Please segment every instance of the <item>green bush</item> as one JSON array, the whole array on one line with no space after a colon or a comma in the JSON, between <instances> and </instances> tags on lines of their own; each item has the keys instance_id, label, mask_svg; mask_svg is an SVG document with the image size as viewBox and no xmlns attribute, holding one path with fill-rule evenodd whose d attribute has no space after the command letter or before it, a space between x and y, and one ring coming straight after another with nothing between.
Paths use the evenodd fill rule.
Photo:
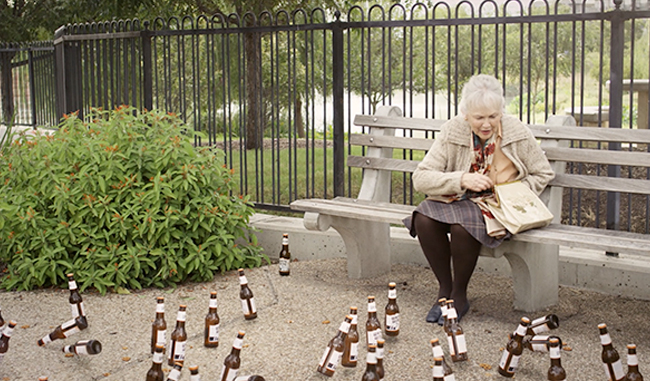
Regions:
<instances>
[{"instance_id":1,"label":"green bush","mask_svg":"<svg viewBox=\"0 0 650 381\"><path fill-rule=\"evenodd\" d=\"M2 288L23 290L65 283L65 274L72 271L81 288L94 287L103 293L109 288L139 288L151 286L163 287L187 280L210 281L216 272L241 267L259 266L266 258L248 226L249 217L255 212L247 196L233 196L233 171L222 165L223 151L209 148L196 148L193 144L201 135L187 128L178 117L154 111L141 113L131 107L123 106L113 111L93 110L85 122L74 115L65 117L54 134L30 136L24 135L3 150L0 160L0 257L7 267L0 284Z\"/></svg>"}]
</instances>

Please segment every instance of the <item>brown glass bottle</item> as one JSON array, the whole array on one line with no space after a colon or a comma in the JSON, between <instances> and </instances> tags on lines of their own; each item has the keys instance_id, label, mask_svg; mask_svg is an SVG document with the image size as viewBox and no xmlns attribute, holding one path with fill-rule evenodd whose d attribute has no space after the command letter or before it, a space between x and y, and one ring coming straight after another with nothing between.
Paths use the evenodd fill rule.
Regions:
<instances>
[{"instance_id":1,"label":"brown glass bottle","mask_svg":"<svg viewBox=\"0 0 650 381\"><path fill-rule=\"evenodd\" d=\"M341 361L341 365L345 367L351 368L356 366L358 362L358 349L359 335L357 327L358 321L358 311L357 307L353 306L350 309L350 314L349 314L352 318L349 330L345 340L345 345Z\"/></svg>"},{"instance_id":2,"label":"brown glass bottle","mask_svg":"<svg viewBox=\"0 0 650 381\"><path fill-rule=\"evenodd\" d=\"M73 273L66 274L68 281L69 289L70 291L69 302L71 310L72 318L76 318L80 316L86 316L84 309L83 301L78 289Z\"/></svg>"},{"instance_id":3,"label":"brown glass bottle","mask_svg":"<svg viewBox=\"0 0 650 381\"><path fill-rule=\"evenodd\" d=\"M239 371L241 361L240 357L240 353L242 346L245 332L239 331L235 340L234 341L233 346L229 355L225 358L224 363L221 374L219 380L222 381L231 381L235 379Z\"/></svg>"},{"instance_id":4,"label":"brown glass bottle","mask_svg":"<svg viewBox=\"0 0 650 381\"><path fill-rule=\"evenodd\" d=\"M2 361L9 348L9 341L12 335L14 328L17 323L14 321L9 321L8 325L4 329L0 338L0 362Z\"/></svg>"},{"instance_id":5,"label":"brown glass bottle","mask_svg":"<svg viewBox=\"0 0 650 381\"><path fill-rule=\"evenodd\" d=\"M179 362L176 362L173 366L173 367L168 376L166 381L179 381L180 379L183 364Z\"/></svg>"},{"instance_id":6,"label":"brown glass bottle","mask_svg":"<svg viewBox=\"0 0 650 381\"><path fill-rule=\"evenodd\" d=\"M290 265L291 255L289 249L289 243L288 234L284 232L282 242L282 248L279 254L279 274L282 276L286 276L290 275Z\"/></svg>"},{"instance_id":7,"label":"brown glass bottle","mask_svg":"<svg viewBox=\"0 0 650 381\"><path fill-rule=\"evenodd\" d=\"M237 377L234 381L266 381L264 377L257 375L249 375L251 376L245 375L247 376L241 376Z\"/></svg>"},{"instance_id":8,"label":"brown glass bottle","mask_svg":"<svg viewBox=\"0 0 650 381\"><path fill-rule=\"evenodd\" d=\"M368 296L368 308L367 306L368 315L365 327L366 329L366 341L367 345L376 345L378 339L383 339L381 325L377 317L375 297L373 296Z\"/></svg>"},{"instance_id":9,"label":"brown glass bottle","mask_svg":"<svg viewBox=\"0 0 650 381\"><path fill-rule=\"evenodd\" d=\"M554 314L549 314L533 320L532 320L527 330L527 335L534 336L555 329L559 327L559 318Z\"/></svg>"},{"instance_id":10,"label":"brown glass bottle","mask_svg":"<svg viewBox=\"0 0 650 381\"><path fill-rule=\"evenodd\" d=\"M462 328L458 322L456 309L453 306L453 300L451 304L449 299L447 302L447 318L444 326L443 327L447 336L450 354L453 362L466 361L468 358L465 336Z\"/></svg>"},{"instance_id":11,"label":"brown glass bottle","mask_svg":"<svg viewBox=\"0 0 650 381\"><path fill-rule=\"evenodd\" d=\"M512 378L517 370L519 360L524 348L522 341L527 331L528 326L530 322L529 318L523 316L517 329L504 350L499 364L498 373L505 377Z\"/></svg>"},{"instance_id":12,"label":"brown glass bottle","mask_svg":"<svg viewBox=\"0 0 650 381\"><path fill-rule=\"evenodd\" d=\"M348 315L341 324L334 338L331 339L328 344L318 365L317 370L320 373L330 377L334 374L336 368L342 356L345 345L345 339L349 330L352 319L352 317Z\"/></svg>"},{"instance_id":13,"label":"brown glass bottle","mask_svg":"<svg viewBox=\"0 0 650 381\"><path fill-rule=\"evenodd\" d=\"M55 340L60 339L65 339L82 330L82 325L84 329L88 326L82 322L83 317L78 317L68 321L55 328L56 329L38 341L38 346L43 346Z\"/></svg>"},{"instance_id":14,"label":"brown glass bottle","mask_svg":"<svg viewBox=\"0 0 650 381\"><path fill-rule=\"evenodd\" d=\"M200 381L199 368L199 367L195 365L189 367L190 373L190 381Z\"/></svg>"},{"instance_id":15,"label":"brown glass bottle","mask_svg":"<svg viewBox=\"0 0 650 381\"><path fill-rule=\"evenodd\" d=\"M643 377L638 368L638 358L636 352L636 344L627 344L628 353L627 358L628 371L625 378L625 381L643 381Z\"/></svg>"},{"instance_id":16,"label":"brown glass bottle","mask_svg":"<svg viewBox=\"0 0 650 381\"><path fill-rule=\"evenodd\" d=\"M48 377L46 376L40 376L38 379L38 381L48 381Z\"/></svg>"},{"instance_id":17,"label":"brown glass bottle","mask_svg":"<svg viewBox=\"0 0 650 381\"><path fill-rule=\"evenodd\" d=\"M65 353L71 353L79 355L93 355L101 353L102 349L101 343L97 340L82 340L72 345L68 345L61 349Z\"/></svg>"},{"instance_id":18,"label":"brown glass bottle","mask_svg":"<svg viewBox=\"0 0 650 381\"><path fill-rule=\"evenodd\" d=\"M248 285L247 279L242 268L238 270L240 285L240 298L245 319L250 320L257 318L257 312L254 297L252 292Z\"/></svg>"},{"instance_id":19,"label":"brown glass bottle","mask_svg":"<svg viewBox=\"0 0 650 381\"><path fill-rule=\"evenodd\" d=\"M385 335L393 337L399 334L400 325L399 316L399 308L396 301L396 284L392 281L389 285L388 298L388 302L385 308Z\"/></svg>"},{"instance_id":20,"label":"brown glass bottle","mask_svg":"<svg viewBox=\"0 0 650 381\"><path fill-rule=\"evenodd\" d=\"M214 348L218 347L219 343L219 337L220 319L217 310L218 303L217 302L217 292L213 290L210 294L209 305L209 310L205 318L204 331L204 346L207 347Z\"/></svg>"},{"instance_id":21,"label":"brown glass bottle","mask_svg":"<svg viewBox=\"0 0 650 381\"><path fill-rule=\"evenodd\" d=\"M445 308L441 309L443 318L443 330L446 330L445 331L450 329L450 322L448 317L450 309L455 309L455 307L453 299L448 299L446 300L445 301Z\"/></svg>"},{"instance_id":22,"label":"brown glass bottle","mask_svg":"<svg viewBox=\"0 0 650 381\"><path fill-rule=\"evenodd\" d=\"M378 341L377 339L376 354L376 358L377 364L376 368L378 377L379 377L379 381L383 381L383 380L385 376L385 371L383 363L384 355L384 346L385 342L383 339L379 339Z\"/></svg>"},{"instance_id":23,"label":"brown glass bottle","mask_svg":"<svg viewBox=\"0 0 650 381\"><path fill-rule=\"evenodd\" d=\"M444 381L444 372L442 364L443 360L439 357L435 357L434 359L433 376L433 380L436 381Z\"/></svg>"},{"instance_id":24,"label":"brown glass bottle","mask_svg":"<svg viewBox=\"0 0 650 381\"><path fill-rule=\"evenodd\" d=\"M164 346L160 344L155 344L152 365L148 371L146 375L146 381L164 381L164 373L162 367Z\"/></svg>"},{"instance_id":25,"label":"brown glass bottle","mask_svg":"<svg viewBox=\"0 0 650 381\"><path fill-rule=\"evenodd\" d=\"M183 365L185 357L187 338L187 334L185 329L186 315L186 305L180 305L177 315L177 320L175 328L171 335L168 351L168 365L172 365L179 363Z\"/></svg>"},{"instance_id":26,"label":"brown glass bottle","mask_svg":"<svg viewBox=\"0 0 650 381\"><path fill-rule=\"evenodd\" d=\"M562 381L566 380L566 373L564 369L561 364L561 356L560 354L561 350L560 341L556 338L550 338L549 341L549 351L551 364L547 373L547 379L550 381Z\"/></svg>"},{"instance_id":27,"label":"brown glass bottle","mask_svg":"<svg viewBox=\"0 0 650 381\"><path fill-rule=\"evenodd\" d=\"M453 374L453 370L446 362L444 358L444 351L437 338L430 340L431 347L432 345L433 358L441 358L442 360L443 374L445 377Z\"/></svg>"},{"instance_id":28,"label":"brown glass bottle","mask_svg":"<svg viewBox=\"0 0 650 381\"><path fill-rule=\"evenodd\" d=\"M602 323L598 325L600 336L600 340L603 348L601 355L602 362L607 376L611 381L621 381L624 379L625 375L620 357L617 351L613 346L606 324Z\"/></svg>"},{"instance_id":29,"label":"brown glass bottle","mask_svg":"<svg viewBox=\"0 0 650 381\"><path fill-rule=\"evenodd\" d=\"M549 352L549 340L553 338L558 339L561 349L562 345L562 340L558 336L550 335L537 335L530 337L527 336L521 341L525 348L534 352Z\"/></svg>"},{"instance_id":30,"label":"brown glass bottle","mask_svg":"<svg viewBox=\"0 0 650 381\"><path fill-rule=\"evenodd\" d=\"M2 327L5 323L5 321L2 316L1 311L1 307L0 309L0 327Z\"/></svg>"},{"instance_id":31,"label":"brown glass bottle","mask_svg":"<svg viewBox=\"0 0 650 381\"><path fill-rule=\"evenodd\" d=\"M367 349L366 368L365 372L364 372L362 377L362 381L379 381L379 375L378 377L376 366L377 366L376 353L376 345L370 344Z\"/></svg>"},{"instance_id":32,"label":"brown glass bottle","mask_svg":"<svg viewBox=\"0 0 650 381\"><path fill-rule=\"evenodd\" d=\"M159 344L163 346L163 349L166 344L166 331L167 327L164 315L164 297L157 297L156 312L155 318L152 324L151 347L151 352L154 353L156 345Z\"/></svg>"}]
</instances>

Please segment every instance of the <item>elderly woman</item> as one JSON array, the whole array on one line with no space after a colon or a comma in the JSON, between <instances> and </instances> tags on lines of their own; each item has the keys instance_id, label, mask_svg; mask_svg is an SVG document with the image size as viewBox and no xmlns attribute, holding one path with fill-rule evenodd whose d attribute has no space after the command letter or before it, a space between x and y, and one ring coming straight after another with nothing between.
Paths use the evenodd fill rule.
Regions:
<instances>
[{"instance_id":1,"label":"elderly woman","mask_svg":"<svg viewBox=\"0 0 650 381\"><path fill-rule=\"evenodd\" d=\"M427 154L413 174L412 180L415 189L428 196L404 222L412 236L417 236L425 256L439 283L438 295L426 318L428 322L442 324L441 310L436 301L440 298L453 299L460 319L469 311L467 287L476 264L482 244L493 249L509 237L511 233L488 234L486 219L490 225L490 216L484 216L479 205L484 198L492 196L493 185L519 179L539 195L554 175L549 163L530 130L516 117L504 114L505 102L501 85L496 78L486 75L475 75L467 82L462 91L459 115L445 123Z\"/></svg>"}]
</instances>

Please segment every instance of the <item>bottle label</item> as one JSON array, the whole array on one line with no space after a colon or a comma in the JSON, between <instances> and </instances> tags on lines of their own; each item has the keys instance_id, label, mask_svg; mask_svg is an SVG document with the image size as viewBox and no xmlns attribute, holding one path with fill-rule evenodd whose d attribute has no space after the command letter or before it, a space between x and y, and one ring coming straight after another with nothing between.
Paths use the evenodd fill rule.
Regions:
<instances>
[{"instance_id":1,"label":"bottle label","mask_svg":"<svg viewBox=\"0 0 650 381\"><path fill-rule=\"evenodd\" d=\"M553 359L560 359L560 348L559 346L557 347L550 347L549 351L550 353L550 358Z\"/></svg>"},{"instance_id":2,"label":"bottle label","mask_svg":"<svg viewBox=\"0 0 650 381\"><path fill-rule=\"evenodd\" d=\"M215 298L210 298L209 303L209 308L217 308L218 306L217 299Z\"/></svg>"},{"instance_id":3,"label":"bottle label","mask_svg":"<svg viewBox=\"0 0 650 381\"><path fill-rule=\"evenodd\" d=\"M153 362L158 364L162 363L163 359L163 353L161 352L154 352L153 358Z\"/></svg>"},{"instance_id":4,"label":"bottle label","mask_svg":"<svg viewBox=\"0 0 650 381\"><path fill-rule=\"evenodd\" d=\"M444 375L443 381L455 381L455 376L453 373L445 376Z\"/></svg>"},{"instance_id":5,"label":"bottle label","mask_svg":"<svg viewBox=\"0 0 650 381\"><path fill-rule=\"evenodd\" d=\"M343 321L340 326L338 330L347 334L349 331L350 327L350 323L348 323L345 321Z\"/></svg>"},{"instance_id":6,"label":"bottle label","mask_svg":"<svg viewBox=\"0 0 650 381\"><path fill-rule=\"evenodd\" d=\"M288 237L283 237L282 241L282 245L284 246L289 244L289 240Z\"/></svg>"},{"instance_id":7,"label":"bottle label","mask_svg":"<svg viewBox=\"0 0 650 381\"><path fill-rule=\"evenodd\" d=\"M610 379L615 380L620 380L624 378L625 376L621 360L620 359L615 362L611 364L611 371L613 371L613 374L610 373L610 369L607 363L603 363L605 370L606 373Z\"/></svg>"},{"instance_id":8,"label":"bottle label","mask_svg":"<svg viewBox=\"0 0 650 381\"><path fill-rule=\"evenodd\" d=\"M524 325L520 324L517 329L515 333L523 337L524 336L526 335L527 329Z\"/></svg>"},{"instance_id":9,"label":"bottle label","mask_svg":"<svg viewBox=\"0 0 650 381\"><path fill-rule=\"evenodd\" d=\"M156 308L156 313L164 313L164 303L157 303Z\"/></svg>"},{"instance_id":10,"label":"bottle label","mask_svg":"<svg viewBox=\"0 0 650 381\"><path fill-rule=\"evenodd\" d=\"M458 351L458 354L466 353L467 349L466 342L464 334L458 334L460 335L455 335L456 343Z\"/></svg>"},{"instance_id":11,"label":"bottle label","mask_svg":"<svg viewBox=\"0 0 650 381\"><path fill-rule=\"evenodd\" d=\"M353 325L357 325L358 323L358 316L359 315L355 314L350 315L352 316L351 324Z\"/></svg>"},{"instance_id":12,"label":"bottle label","mask_svg":"<svg viewBox=\"0 0 650 381\"><path fill-rule=\"evenodd\" d=\"M330 352L330 346L328 345L325 350L319 362L319 367L323 367L324 366Z\"/></svg>"},{"instance_id":13,"label":"bottle label","mask_svg":"<svg viewBox=\"0 0 650 381\"><path fill-rule=\"evenodd\" d=\"M75 319L72 319L61 324L61 328L64 332L65 331L71 328L76 325L76 323Z\"/></svg>"},{"instance_id":14,"label":"bottle label","mask_svg":"<svg viewBox=\"0 0 650 381\"><path fill-rule=\"evenodd\" d=\"M627 362L628 366L638 366L638 359L636 354L628 354L627 358Z\"/></svg>"},{"instance_id":15,"label":"bottle label","mask_svg":"<svg viewBox=\"0 0 650 381\"><path fill-rule=\"evenodd\" d=\"M391 299L396 299L396 290L394 289L389 289L388 292L388 298Z\"/></svg>"},{"instance_id":16,"label":"bottle label","mask_svg":"<svg viewBox=\"0 0 650 381\"><path fill-rule=\"evenodd\" d=\"M377 344L377 340L379 340L383 339L382 330L380 329L376 329L376 330L367 332L367 341L369 346L371 344L375 345Z\"/></svg>"},{"instance_id":17,"label":"bottle label","mask_svg":"<svg viewBox=\"0 0 650 381\"><path fill-rule=\"evenodd\" d=\"M219 379L220 380L230 381L234 381L237 376L239 369L232 369L224 365L222 369L221 375ZM225 374L225 379L224 377Z\"/></svg>"},{"instance_id":18,"label":"bottle label","mask_svg":"<svg viewBox=\"0 0 650 381\"><path fill-rule=\"evenodd\" d=\"M78 342L75 346L75 350L78 355L87 355L88 353L86 345L87 341L82 341L84 342Z\"/></svg>"},{"instance_id":19,"label":"bottle label","mask_svg":"<svg viewBox=\"0 0 650 381\"><path fill-rule=\"evenodd\" d=\"M452 335L448 335L447 337L448 341L448 346L450 353L452 356L456 355L456 349L454 343L453 337Z\"/></svg>"},{"instance_id":20,"label":"bottle label","mask_svg":"<svg viewBox=\"0 0 650 381\"><path fill-rule=\"evenodd\" d=\"M233 348L237 349L241 349L243 344L243 339L239 338L236 338L233 343Z\"/></svg>"},{"instance_id":21,"label":"bottle label","mask_svg":"<svg viewBox=\"0 0 650 381\"><path fill-rule=\"evenodd\" d=\"M174 347L173 356L173 360L176 361L184 361L185 357L185 353L186 341L176 341L176 343Z\"/></svg>"},{"instance_id":22,"label":"bottle label","mask_svg":"<svg viewBox=\"0 0 650 381\"><path fill-rule=\"evenodd\" d=\"M181 371L175 368L173 368L170 372L168 376L168 380L178 381L180 378Z\"/></svg>"},{"instance_id":23,"label":"bottle label","mask_svg":"<svg viewBox=\"0 0 650 381\"><path fill-rule=\"evenodd\" d=\"M350 346L350 353L349 357L350 361L357 361L358 357L358 343L351 343Z\"/></svg>"},{"instance_id":24,"label":"bottle label","mask_svg":"<svg viewBox=\"0 0 650 381\"><path fill-rule=\"evenodd\" d=\"M547 352L548 350L546 343L532 343L531 341L531 347L532 351L537 352Z\"/></svg>"},{"instance_id":25,"label":"bottle label","mask_svg":"<svg viewBox=\"0 0 650 381\"><path fill-rule=\"evenodd\" d=\"M186 321L186 311L179 311L177 315L177 321Z\"/></svg>"},{"instance_id":26,"label":"bottle label","mask_svg":"<svg viewBox=\"0 0 650 381\"><path fill-rule=\"evenodd\" d=\"M279 261L279 270L283 272L287 272L290 271L290 263L289 259L284 258L280 258Z\"/></svg>"},{"instance_id":27,"label":"bottle label","mask_svg":"<svg viewBox=\"0 0 650 381\"><path fill-rule=\"evenodd\" d=\"M444 357L444 353L442 347L443 346L437 345L432 347L433 357L435 358L437 357L442 358Z\"/></svg>"},{"instance_id":28,"label":"bottle label","mask_svg":"<svg viewBox=\"0 0 650 381\"><path fill-rule=\"evenodd\" d=\"M607 345L611 343L611 339L609 335L610 334L601 334L600 336L600 340L602 345Z\"/></svg>"},{"instance_id":29,"label":"bottle label","mask_svg":"<svg viewBox=\"0 0 650 381\"><path fill-rule=\"evenodd\" d=\"M435 365L434 364L433 371L433 377L436 378L443 378L444 376L444 371L442 365L439 366Z\"/></svg>"},{"instance_id":30,"label":"bottle label","mask_svg":"<svg viewBox=\"0 0 650 381\"><path fill-rule=\"evenodd\" d=\"M329 356L329 361L327 361L326 368L334 372L336 368L341 359L342 355L342 352L334 350L332 350L330 358Z\"/></svg>"},{"instance_id":31,"label":"bottle label","mask_svg":"<svg viewBox=\"0 0 650 381\"><path fill-rule=\"evenodd\" d=\"M384 357L384 349L382 346L380 349L379 345L376 349L376 359L383 359Z\"/></svg>"},{"instance_id":32,"label":"bottle label","mask_svg":"<svg viewBox=\"0 0 650 381\"><path fill-rule=\"evenodd\" d=\"M53 341L51 339L49 335L49 334L45 336L40 340L44 343L42 344L47 344Z\"/></svg>"},{"instance_id":33,"label":"bottle label","mask_svg":"<svg viewBox=\"0 0 650 381\"><path fill-rule=\"evenodd\" d=\"M502 357L499 364L499 367L509 373L515 373L516 370L518 365L519 357L521 356L511 355L511 353L506 350L504 350Z\"/></svg>"},{"instance_id":34,"label":"bottle label","mask_svg":"<svg viewBox=\"0 0 650 381\"><path fill-rule=\"evenodd\" d=\"M400 327L399 317L399 313L391 315L386 315L386 323L385 321L387 331L398 331Z\"/></svg>"},{"instance_id":35,"label":"bottle label","mask_svg":"<svg viewBox=\"0 0 650 381\"><path fill-rule=\"evenodd\" d=\"M254 297L249 298L251 299L239 299L241 300L242 308L244 315L248 315L252 314L256 312Z\"/></svg>"},{"instance_id":36,"label":"bottle label","mask_svg":"<svg viewBox=\"0 0 650 381\"><path fill-rule=\"evenodd\" d=\"M219 324L214 324L216 325L210 325L208 329L208 342L213 343L215 343L219 341Z\"/></svg>"},{"instance_id":37,"label":"bottle label","mask_svg":"<svg viewBox=\"0 0 650 381\"><path fill-rule=\"evenodd\" d=\"M76 333L80 332L80 330L75 324L74 326L70 328L67 330L64 329L63 331L63 335L67 338Z\"/></svg>"},{"instance_id":38,"label":"bottle label","mask_svg":"<svg viewBox=\"0 0 650 381\"><path fill-rule=\"evenodd\" d=\"M71 303L73 304L70 304L72 318L74 319L80 316L79 311L79 309L76 303Z\"/></svg>"},{"instance_id":39,"label":"bottle label","mask_svg":"<svg viewBox=\"0 0 650 381\"><path fill-rule=\"evenodd\" d=\"M240 275L239 277L240 285L247 284L247 279L245 275Z\"/></svg>"},{"instance_id":40,"label":"bottle label","mask_svg":"<svg viewBox=\"0 0 650 381\"><path fill-rule=\"evenodd\" d=\"M69 290L73 290L77 289L77 286L76 281L72 280L73 281L69 281Z\"/></svg>"},{"instance_id":41,"label":"bottle label","mask_svg":"<svg viewBox=\"0 0 650 381\"><path fill-rule=\"evenodd\" d=\"M550 329L547 324L544 324L540 325L531 327L531 329L535 335L546 332L550 331Z\"/></svg>"},{"instance_id":42,"label":"bottle label","mask_svg":"<svg viewBox=\"0 0 650 381\"><path fill-rule=\"evenodd\" d=\"M160 344L164 346L166 343L166 329L162 329L164 330L158 330L156 336L156 344Z\"/></svg>"},{"instance_id":43,"label":"bottle label","mask_svg":"<svg viewBox=\"0 0 650 381\"><path fill-rule=\"evenodd\" d=\"M369 302L368 305L368 309L367 307L368 312L376 312L376 303L374 302Z\"/></svg>"}]
</instances>

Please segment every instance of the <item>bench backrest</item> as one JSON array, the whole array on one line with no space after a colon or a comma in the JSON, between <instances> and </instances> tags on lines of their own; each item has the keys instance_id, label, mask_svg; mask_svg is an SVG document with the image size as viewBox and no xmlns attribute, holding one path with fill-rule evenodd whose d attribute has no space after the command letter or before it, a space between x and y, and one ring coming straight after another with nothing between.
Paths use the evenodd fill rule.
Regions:
<instances>
[{"instance_id":1,"label":"bench backrest","mask_svg":"<svg viewBox=\"0 0 650 381\"><path fill-rule=\"evenodd\" d=\"M529 125L536 138L540 139L543 148L556 173L555 179L549 184L551 187L542 198L549 203L549 208L559 219L561 208L562 188L572 188L646 195L650 195L650 178L608 177L607 170L588 175L566 172L566 163L577 163L639 167L650 167L650 152L634 150L620 151L606 150L609 144L620 144L627 147L633 147L638 144L650 148L650 130L638 130L592 127L576 127L574 119L570 116L553 116L543 125ZM347 165L364 169L363 183L358 198L384 202L389 202L389 178L391 171L414 172L420 160L393 158L392 149L400 149L426 151L430 148L434 137L446 120L402 117L398 107L390 106L381 106L375 115L357 115L354 120L354 125L369 127L370 132L350 134L350 145L368 147L364 156L348 156ZM404 129L404 136L395 136L395 129ZM569 145L574 141L574 146Z\"/></svg>"}]
</instances>

